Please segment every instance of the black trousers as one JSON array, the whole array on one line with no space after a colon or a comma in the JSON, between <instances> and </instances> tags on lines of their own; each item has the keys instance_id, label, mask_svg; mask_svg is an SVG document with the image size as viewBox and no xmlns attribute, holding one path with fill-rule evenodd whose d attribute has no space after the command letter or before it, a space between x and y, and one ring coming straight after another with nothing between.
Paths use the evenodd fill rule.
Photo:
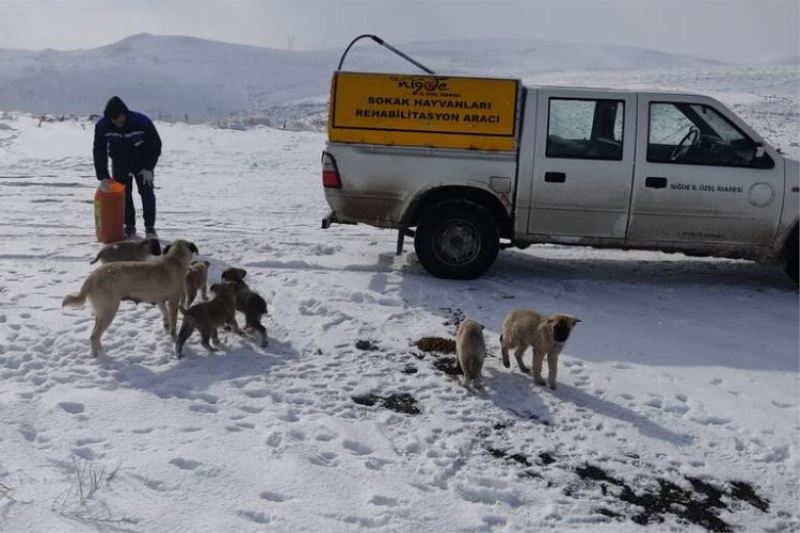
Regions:
<instances>
[{"instance_id":1,"label":"black trousers","mask_svg":"<svg viewBox=\"0 0 800 533\"><path fill-rule=\"evenodd\" d=\"M135 180L137 191L141 197L143 210L143 216L145 228L151 228L155 226L156 212L156 199L153 187L143 182L142 178L138 175L132 175L126 172L115 176L115 179L125 185L125 205L124 222L126 227L136 227L136 221L135 211L132 194L133 183Z\"/></svg>"}]
</instances>

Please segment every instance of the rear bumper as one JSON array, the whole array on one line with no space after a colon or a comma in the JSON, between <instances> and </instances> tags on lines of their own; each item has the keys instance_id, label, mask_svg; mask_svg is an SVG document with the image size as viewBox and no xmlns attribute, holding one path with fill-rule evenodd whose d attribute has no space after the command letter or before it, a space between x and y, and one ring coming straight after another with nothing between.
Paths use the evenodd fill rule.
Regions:
<instances>
[{"instance_id":1,"label":"rear bumper","mask_svg":"<svg viewBox=\"0 0 800 533\"><path fill-rule=\"evenodd\" d=\"M354 224L361 223L381 228L398 228L402 217L404 202L399 198L387 195L367 194L354 194L338 189L326 189L326 199L332 210L322 220L323 230L334 224Z\"/></svg>"},{"instance_id":2,"label":"rear bumper","mask_svg":"<svg viewBox=\"0 0 800 533\"><path fill-rule=\"evenodd\" d=\"M344 223L338 219L334 211L331 211L322 219L321 226L322 229L328 229L332 224L339 223Z\"/></svg>"}]
</instances>

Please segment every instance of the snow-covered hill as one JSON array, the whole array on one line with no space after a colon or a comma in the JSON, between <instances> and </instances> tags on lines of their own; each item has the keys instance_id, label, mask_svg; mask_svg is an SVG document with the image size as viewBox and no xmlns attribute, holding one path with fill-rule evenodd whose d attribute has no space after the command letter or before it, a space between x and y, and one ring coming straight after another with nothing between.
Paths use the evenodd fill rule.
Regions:
<instances>
[{"instance_id":1,"label":"snow-covered hill","mask_svg":"<svg viewBox=\"0 0 800 533\"><path fill-rule=\"evenodd\" d=\"M119 94L135 108L157 117L197 122L223 118L233 114L269 116L272 109L327 94L331 72L336 68L342 50L288 51L238 45L187 37L139 34L104 47L71 51L27 51L0 49L0 110L84 114L97 113L111 94ZM434 41L409 43L400 47L435 70L455 74L486 74L518 77L553 70L666 68L710 65L710 61L627 47L587 44L570 44L541 41ZM414 67L367 40L354 48L344 66L372 70L413 71ZM279 124L283 119L276 115L273 120Z\"/></svg>"}]
</instances>

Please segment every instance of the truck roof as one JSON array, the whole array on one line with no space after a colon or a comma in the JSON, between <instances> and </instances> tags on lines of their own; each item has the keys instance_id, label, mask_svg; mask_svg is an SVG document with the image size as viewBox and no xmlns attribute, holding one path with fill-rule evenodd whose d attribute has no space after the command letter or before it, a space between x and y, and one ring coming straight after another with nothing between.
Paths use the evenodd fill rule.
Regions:
<instances>
[{"instance_id":1,"label":"truck roof","mask_svg":"<svg viewBox=\"0 0 800 533\"><path fill-rule=\"evenodd\" d=\"M610 92L632 94L652 94L673 95L697 97L704 96L700 94L681 91L677 91L650 89L638 90L608 87L594 87L572 86L552 85L524 84L525 88L529 90L540 90L538 89L565 91L574 91L594 93L606 93Z\"/></svg>"}]
</instances>

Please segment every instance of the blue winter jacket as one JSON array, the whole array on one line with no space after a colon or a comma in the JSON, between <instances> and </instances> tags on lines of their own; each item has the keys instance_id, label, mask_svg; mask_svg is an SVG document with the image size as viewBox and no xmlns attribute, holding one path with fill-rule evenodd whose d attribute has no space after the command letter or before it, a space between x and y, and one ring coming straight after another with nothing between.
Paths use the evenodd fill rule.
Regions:
<instances>
[{"instance_id":1,"label":"blue winter jacket","mask_svg":"<svg viewBox=\"0 0 800 533\"><path fill-rule=\"evenodd\" d=\"M124 127L118 130L108 117L103 116L95 125L93 156L96 173L98 180L109 178L107 158L111 156L112 162L113 177L119 180L125 179L129 173L138 173L141 169L154 170L160 155L162 144L158 133L152 121L146 116L140 113L132 111L127 111L127 118Z\"/></svg>"}]
</instances>

